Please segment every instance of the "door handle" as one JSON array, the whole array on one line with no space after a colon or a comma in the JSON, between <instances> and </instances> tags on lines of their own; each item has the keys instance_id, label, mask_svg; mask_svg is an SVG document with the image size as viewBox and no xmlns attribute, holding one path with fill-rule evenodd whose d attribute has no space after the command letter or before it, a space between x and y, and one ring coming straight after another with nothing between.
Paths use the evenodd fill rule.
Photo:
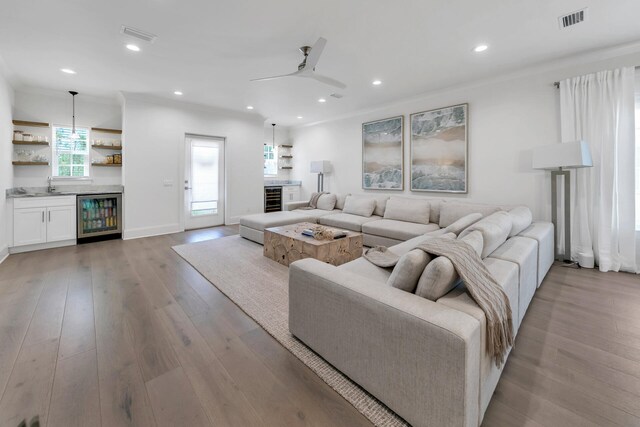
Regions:
<instances>
[{"instance_id":1,"label":"door handle","mask_svg":"<svg viewBox=\"0 0 640 427\"><path fill-rule=\"evenodd\" d=\"M42 211L42 221L44 224L45 220L45 213L46 212Z\"/></svg>"},{"instance_id":2,"label":"door handle","mask_svg":"<svg viewBox=\"0 0 640 427\"><path fill-rule=\"evenodd\" d=\"M51 211L48 211L48 222L51 222Z\"/></svg>"}]
</instances>

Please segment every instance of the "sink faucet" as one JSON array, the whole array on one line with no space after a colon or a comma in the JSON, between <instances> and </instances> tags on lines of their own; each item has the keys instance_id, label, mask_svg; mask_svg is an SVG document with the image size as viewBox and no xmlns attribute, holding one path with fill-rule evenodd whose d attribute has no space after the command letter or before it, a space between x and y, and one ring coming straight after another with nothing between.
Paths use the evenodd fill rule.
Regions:
<instances>
[{"instance_id":1,"label":"sink faucet","mask_svg":"<svg viewBox=\"0 0 640 427\"><path fill-rule=\"evenodd\" d=\"M51 176L50 175L47 179L48 184L47 191L49 193L53 193L51 192L55 191L55 187L53 186L52 185L52 180L53 180Z\"/></svg>"}]
</instances>

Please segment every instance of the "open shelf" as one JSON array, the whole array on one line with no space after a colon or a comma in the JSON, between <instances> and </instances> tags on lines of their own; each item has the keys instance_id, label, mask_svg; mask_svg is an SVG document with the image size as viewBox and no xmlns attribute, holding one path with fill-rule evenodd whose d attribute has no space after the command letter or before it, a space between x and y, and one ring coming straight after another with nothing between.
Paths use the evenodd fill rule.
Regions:
<instances>
[{"instance_id":1,"label":"open shelf","mask_svg":"<svg viewBox=\"0 0 640 427\"><path fill-rule=\"evenodd\" d=\"M117 129L99 128L92 127L91 130L93 132L107 133L114 134L122 134L122 130Z\"/></svg>"},{"instance_id":2,"label":"open shelf","mask_svg":"<svg viewBox=\"0 0 640 427\"><path fill-rule=\"evenodd\" d=\"M92 166L105 167L122 167L122 164L118 164L112 163L114 164L104 163L92 163Z\"/></svg>"},{"instance_id":3,"label":"open shelf","mask_svg":"<svg viewBox=\"0 0 640 427\"><path fill-rule=\"evenodd\" d=\"M19 126L34 127L50 127L49 123L39 122L30 121L18 120L13 120L13 125Z\"/></svg>"},{"instance_id":4,"label":"open shelf","mask_svg":"<svg viewBox=\"0 0 640 427\"><path fill-rule=\"evenodd\" d=\"M293 158L293 156L291 155L281 155L280 158Z\"/></svg>"},{"instance_id":5,"label":"open shelf","mask_svg":"<svg viewBox=\"0 0 640 427\"><path fill-rule=\"evenodd\" d=\"M49 142L39 141L41 142L35 141L20 141L14 140L11 142L15 145L32 145L45 146L49 146Z\"/></svg>"},{"instance_id":6,"label":"open shelf","mask_svg":"<svg viewBox=\"0 0 640 427\"><path fill-rule=\"evenodd\" d=\"M286 148L293 148L293 146L291 145L287 145L281 144L283 145L279 145L279 147Z\"/></svg>"},{"instance_id":7,"label":"open shelf","mask_svg":"<svg viewBox=\"0 0 640 427\"><path fill-rule=\"evenodd\" d=\"M290 166L282 166L284 167L280 167L280 169L292 169L292 167Z\"/></svg>"},{"instance_id":8,"label":"open shelf","mask_svg":"<svg viewBox=\"0 0 640 427\"><path fill-rule=\"evenodd\" d=\"M95 144L94 144L90 146L95 149L118 150L116 151L118 151L122 150L122 146L110 146Z\"/></svg>"},{"instance_id":9,"label":"open shelf","mask_svg":"<svg viewBox=\"0 0 640 427\"><path fill-rule=\"evenodd\" d=\"M25 161L14 161L11 163L15 166L48 166L50 162L43 162Z\"/></svg>"}]
</instances>

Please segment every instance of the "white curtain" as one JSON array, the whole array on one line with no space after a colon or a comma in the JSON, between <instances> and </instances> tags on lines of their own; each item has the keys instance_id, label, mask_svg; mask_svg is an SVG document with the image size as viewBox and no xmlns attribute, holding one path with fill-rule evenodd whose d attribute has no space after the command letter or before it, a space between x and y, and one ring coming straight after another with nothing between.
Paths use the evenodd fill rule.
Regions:
<instances>
[{"instance_id":1,"label":"white curtain","mask_svg":"<svg viewBox=\"0 0 640 427\"><path fill-rule=\"evenodd\" d=\"M601 271L616 271L639 272L636 263L635 220L635 181L634 68L628 67L567 79L560 82L561 128L563 142L583 140L590 146L594 167L572 170L571 225L572 259L584 267L593 268L595 262Z\"/></svg>"}]
</instances>

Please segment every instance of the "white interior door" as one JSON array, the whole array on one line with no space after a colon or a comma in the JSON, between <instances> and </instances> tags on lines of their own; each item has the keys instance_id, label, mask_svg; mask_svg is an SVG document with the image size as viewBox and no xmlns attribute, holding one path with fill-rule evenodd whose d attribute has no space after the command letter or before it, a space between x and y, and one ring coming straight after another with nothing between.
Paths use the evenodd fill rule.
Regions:
<instances>
[{"instance_id":1,"label":"white interior door","mask_svg":"<svg viewBox=\"0 0 640 427\"><path fill-rule=\"evenodd\" d=\"M185 229L191 229L209 227L224 224L224 138L187 136L186 143L185 192Z\"/></svg>"}]
</instances>

